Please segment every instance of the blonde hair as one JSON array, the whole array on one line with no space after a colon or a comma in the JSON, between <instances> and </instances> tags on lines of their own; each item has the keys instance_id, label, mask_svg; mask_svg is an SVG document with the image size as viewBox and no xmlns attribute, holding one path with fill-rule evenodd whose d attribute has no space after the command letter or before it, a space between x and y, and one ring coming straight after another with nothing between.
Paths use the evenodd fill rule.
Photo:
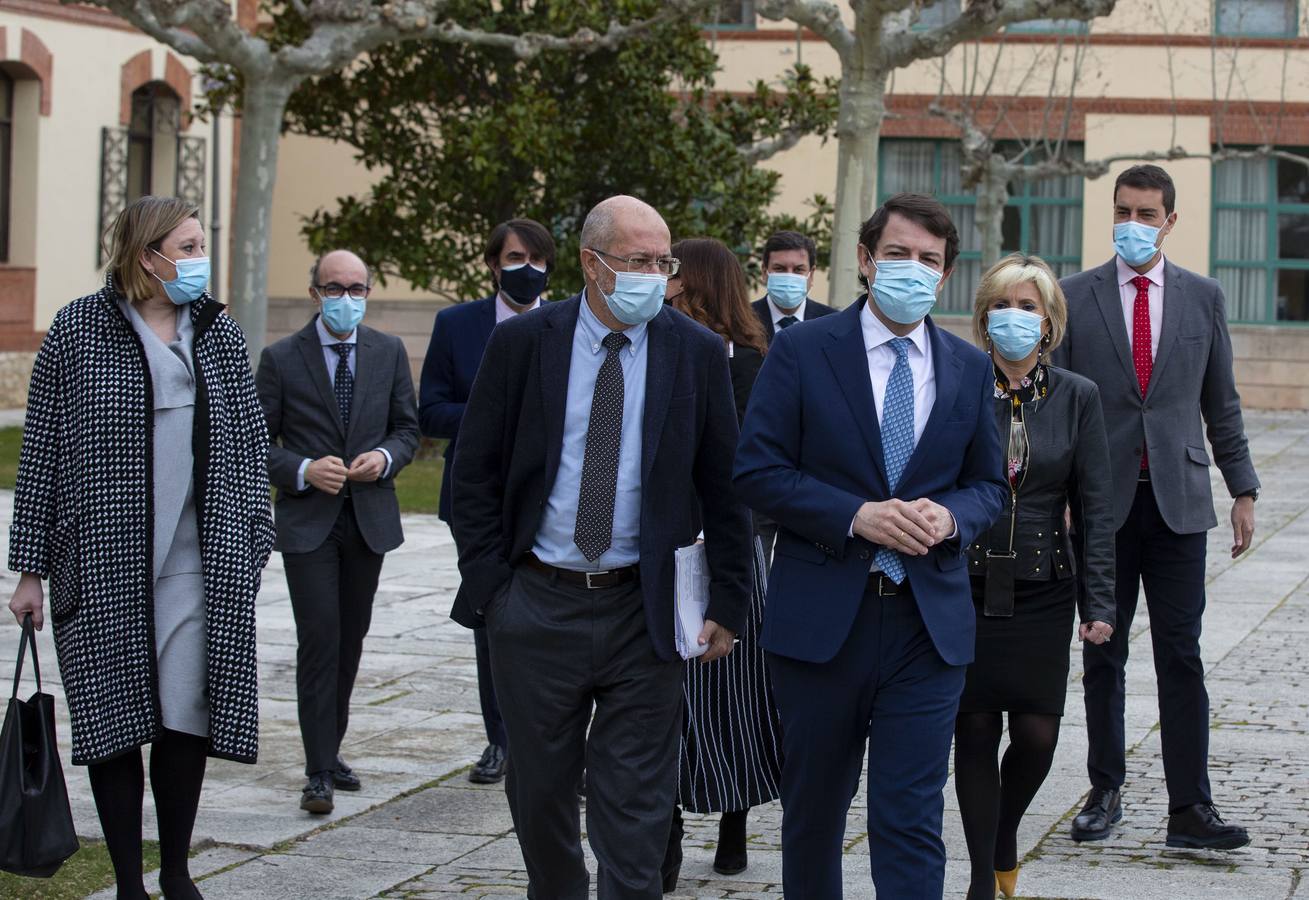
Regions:
<instances>
[{"instance_id":1,"label":"blonde hair","mask_svg":"<svg viewBox=\"0 0 1309 900\"><path fill-rule=\"evenodd\" d=\"M158 251L164 238L189 218L199 219L199 206L176 198L168 197L143 196L123 209L105 235L107 270L112 277L115 286L131 301L143 300L155 294L156 281L140 264L140 256L147 249Z\"/></svg>"},{"instance_id":2,"label":"blonde hair","mask_svg":"<svg viewBox=\"0 0 1309 900\"><path fill-rule=\"evenodd\" d=\"M1059 345L1065 333L1067 320L1067 304L1057 278L1047 263L1039 257L1014 253L1000 260L983 275L977 289L973 315L973 334L977 344L985 348L988 340L986 325L988 311L997 300L1007 298L1015 287L1028 283L1034 284L1043 303L1049 327L1045 349L1047 353Z\"/></svg>"}]
</instances>

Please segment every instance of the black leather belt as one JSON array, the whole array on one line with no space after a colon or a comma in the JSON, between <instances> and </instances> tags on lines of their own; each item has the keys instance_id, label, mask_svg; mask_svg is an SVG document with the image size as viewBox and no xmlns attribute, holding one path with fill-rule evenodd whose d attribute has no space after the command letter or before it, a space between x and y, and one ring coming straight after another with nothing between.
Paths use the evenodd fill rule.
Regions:
<instances>
[{"instance_id":1,"label":"black leather belt","mask_svg":"<svg viewBox=\"0 0 1309 900\"><path fill-rule=\"evenodd\" d=\"M598 572L585 572L560 568L541 561L530 551L522 557L522 564L537 571L550 575L564 583L584 587L590 590L613 587L638 580L640 567L634 565Z\"/></svg>"},{"instance_id":2,"label":"black leather belt","mask_svg":"<svg viewBox=\"0 0 1309 900\"><path fill-rule=\"evenodd\" d=\"M880 571L871 573L868 579L867 592L883 597L896 596L902 592L908 593L908 583L898 584L889 577Z\"/></svg>"},{"instance_id":3,"label":"black leather belt","mask_svg":"<svg viewBox=\"0 0 1309 900\"><path fill-rule=\"evenodd\" d=\"M1150 473L1148 467L1140 469L1138 477L1138 482L1151 482Z\"/></svg>"}]
</instances>

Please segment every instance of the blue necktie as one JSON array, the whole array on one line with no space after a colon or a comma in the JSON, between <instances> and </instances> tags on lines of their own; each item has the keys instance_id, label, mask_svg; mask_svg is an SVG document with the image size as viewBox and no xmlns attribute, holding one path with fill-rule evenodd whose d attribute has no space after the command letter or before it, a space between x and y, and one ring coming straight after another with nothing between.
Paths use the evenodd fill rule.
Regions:
<instances>
[{"instance_id":1,"label":"blue necktie","mask_svg":"<svg viewBox=\"0 0 1309 900\"><path fill-rule=\"evenodd\" d=\"M914 392L913 377L908 360L908 350L912 342L906 338L894 338L888 342L896 354L896 360L885 389L881 427L882 444L888 484L893 494L896 489L901 476L914 448ZM883 547L876 550L875 561L882 572L899 585L907 575L898 551Z\"/></svg>"}]
</instances>

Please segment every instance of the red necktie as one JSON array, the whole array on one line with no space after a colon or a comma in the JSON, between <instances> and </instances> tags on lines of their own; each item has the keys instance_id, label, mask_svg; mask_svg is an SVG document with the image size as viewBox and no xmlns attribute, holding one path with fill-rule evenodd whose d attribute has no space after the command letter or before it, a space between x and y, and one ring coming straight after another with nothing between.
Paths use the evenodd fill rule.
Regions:
<instances>
[{"instance_id":1,"label":"red necktie","mask_svg":"<svg viewBox=\"0 0 1309 900\"><path fill-rule=\"evenodd\" d=\"M1139 275L1130 280L1136 289L1133 316L1132 356L1143 399L1147 392L1152 371L1151 334L1151 326L1149 304L1149 289L1150 279ZM1142 470L1148 468L1147 452L1143 448L1141 463Z\"/></svg>"}]
</instances>

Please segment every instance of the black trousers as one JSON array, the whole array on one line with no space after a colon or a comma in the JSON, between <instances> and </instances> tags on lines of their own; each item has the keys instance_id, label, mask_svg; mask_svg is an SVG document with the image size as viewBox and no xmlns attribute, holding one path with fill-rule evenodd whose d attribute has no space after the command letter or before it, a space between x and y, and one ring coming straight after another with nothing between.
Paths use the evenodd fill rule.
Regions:
<instances>
[{"instance_id":1,"label":"black trousers","mask_svg":"<svg viewBox=\"0 0 1309 900\"><path fill-rule=\"evenodd\" d=\"M491 661L490 643L485 628L473 629L475 645L480 707L488 743L503 748L507 748L507 735L503 719L496 696Z\"/></svg>"},{"instance_id":2,"label":"black trousers","mask_svg":"<svg viewBox=\"0 0 1309 900\"><path fill-rule=\"evenodd\" d=\"M1083 643L1084 671L1083 680L1089 742L1088 769L1093 787L1111 789L1121 787L1125 779L1125 671L1128 658L1130 632L1142 582L1150 617L1150 631L1156 672L1163 760L1171 810L1211 800L1207 770L1209 706L1200 651L1201 621L1205 606L1205 575L1206 533L1178 534L1170 530L1161 517L1150 482L1140 482L1129 516L1116 535L1116 593L1117 613L1113 638L1106 644Z\"/></svg>"},{"instance_id":3,"label":"black trousers","mask_svg":"<svg viewBox=\"0 0 1309 900\"><path fill-rule=\"evenodd\" d=\"M680 657L664 661L655 654L646 628L642 591L635 583L594 590L561 583L549 575L519 567L509 586L486 609L495 685L510 740L506 792L529 877L529 897L535 900L585 900L590 885L580 841L579 803L576 788L585 766L587 783L587 834L598 863L599 898L662 898L660 867L668 839L676 797L684 664Z\"/></svg>"},{"instance_id":4,"label":"black trousers","mask_svg":"<svg viewBox=\"0 0 1309 900\"><path fill-rule=\"evenodd\" d=\"M370 625L373 602L384 557L370 550L359 531L351 501L347 499L326 541L313 552L282 554L297 630L297 694L300 729L305 750L307 775L333 769L348 725L349 704L360 661L363 643Z\"/></svg>"}]
</instances>

